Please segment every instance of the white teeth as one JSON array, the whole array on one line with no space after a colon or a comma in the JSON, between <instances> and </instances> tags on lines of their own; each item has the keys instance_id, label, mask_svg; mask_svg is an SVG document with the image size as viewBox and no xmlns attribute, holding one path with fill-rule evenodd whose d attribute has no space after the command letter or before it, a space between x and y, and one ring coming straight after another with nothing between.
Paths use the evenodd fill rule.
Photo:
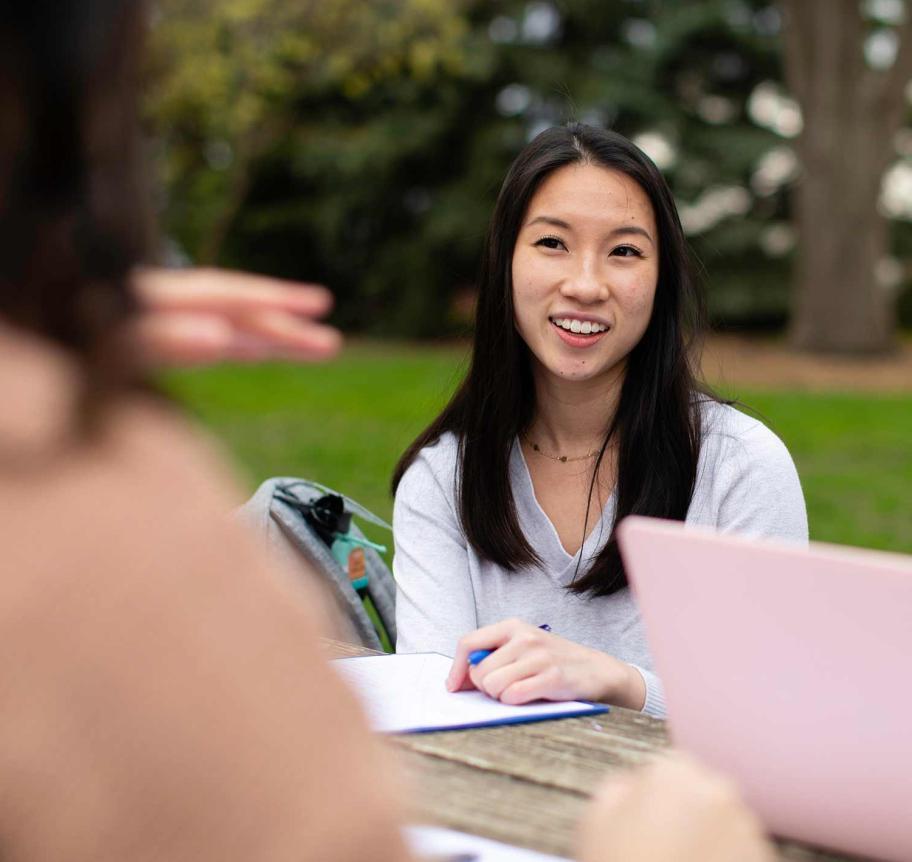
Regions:
<instances>
[{"instance_id":1,"label":"white teeth","mask_svg":"<svg viewBox=\"0 0 912 862\"><path fill-rule=\"evenodd\" d=\"M606 331L608 327L602 324L592 321L582 321L575 319L552 318L552 322L556 325L565 330L577 334L597 334Z\"/></svg>"}]
</instances>

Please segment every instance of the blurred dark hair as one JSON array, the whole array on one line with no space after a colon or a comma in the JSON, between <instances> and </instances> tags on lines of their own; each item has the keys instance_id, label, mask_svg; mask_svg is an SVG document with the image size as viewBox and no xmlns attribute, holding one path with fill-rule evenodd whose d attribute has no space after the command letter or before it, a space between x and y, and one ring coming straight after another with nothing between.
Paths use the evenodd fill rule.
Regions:
<instances>
[{"instance_id":1,"label":"blurred dark hair","mask_svg":"<svg viewBox=\"0 0 912 862\"><path fill-rule=\"evenodd\" d=\"M3 0L0 4L0 316L0 320L41 336L70 351L85 371L87 405L138 374L118 335L134 310L134 300L127 281L132 268L145 257L149 235L136 108L146 5L140 0Z\"/></svg>"},{"instance_id":2,"label":"blurred dark hair","mask_svg":"<svg viewBox=\"0 0 912 862\"><path fill-rule=\"evenodd\" d=\"M623 172L642 188L652 205L659 237L659 273L652 316L644 336L628 357L626 374L616 414L608 427L595 472L611 439L618 444L616 524L629 513L684 520L693 493L701 441L699 393L703 391L693 370L695 336L702 332L705 306L692 274L686 242L671 193L659 170L633 143L617 133L579 124L545 130L523 150L512 165L501 189L488 233L481 270L472 361L466 378L445 409L403 454L393 476L393 491L421 448L434 443L444 432L454 432L459 442L457 496L462 527L475 552L509 570L541 562L519 527L509 479L509 458L515 439L527 429L534 415L535 396L529 352L515 328L511 274L513 253L521 225L535 191L550 173L569 164L588 163ZM607 544L571 589L605 596L625 586L627 582L613 529Z\"/></svg>"}]
</instances>

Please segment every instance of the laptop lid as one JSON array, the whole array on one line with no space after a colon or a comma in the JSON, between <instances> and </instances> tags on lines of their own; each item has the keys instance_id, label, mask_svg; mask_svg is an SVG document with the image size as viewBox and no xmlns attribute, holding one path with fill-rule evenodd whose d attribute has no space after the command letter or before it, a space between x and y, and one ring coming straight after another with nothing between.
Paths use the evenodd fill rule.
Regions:
<instances>
[{"instance_id":1,"label":"laptop lid","mask_svg":"<svg viewBox=\"0 0 912 862\"><path fill-rule=\"evenodd\" d=\"M675 523L631 516L619 526L619 541L628 576L639 602L655 664L665 686L671 735L676 745L691 751L738 781L745 798L775 834L891 860L912 860L912 557L823 545L804 548L721 536Z\"/></svg>"}]
</instances>

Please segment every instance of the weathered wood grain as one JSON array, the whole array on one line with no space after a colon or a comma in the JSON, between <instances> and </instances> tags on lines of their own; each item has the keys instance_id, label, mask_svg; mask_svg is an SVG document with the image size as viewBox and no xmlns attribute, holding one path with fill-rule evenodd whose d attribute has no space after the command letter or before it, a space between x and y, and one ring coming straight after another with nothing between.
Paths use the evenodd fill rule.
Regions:
<instances>
[{"instance_id":1,"label":"weathered wood grain","mask_svg":"<svg viewBox=\"0 0 912 862\"><path fill-rule=\"evenodd\" d=\"M643 725L645 732L639 737L630 731L637 726L627 718L612 711L609 715L462 731L399 736L395 743L412 751L490 771L571 793L589 794L609 771L639 764L659 754L666 747L662 722L653 722L654 726Z\"/></svg>"},{"instance_id":2,"label":"weathered wood grain","mask_svg":"<svg viewBox=\"0 0 912 862\"><path fill-rule=\"evenodd\" d=\"M438 759L403 749L402 759L415 791L411 795L411 815L415 821L431 823L560 856L572 856L576 827L586 803L586 797L576 793L558 793L553 787L515 779L500 773L479 769L455 761Z\"/></svg>"},{"instance_id":3,"label":"weathered wood grain","mask_svg":"<svg viewBox=\"0 0 912 862\"><path fill-rule=\"evenodd\" d=\"M356 657L374 655L383 655L384 653L380 651L371 649L360 645L324 638L322 644L328 658L333 659L351 657Z\"/></svg>"}]
</instances>

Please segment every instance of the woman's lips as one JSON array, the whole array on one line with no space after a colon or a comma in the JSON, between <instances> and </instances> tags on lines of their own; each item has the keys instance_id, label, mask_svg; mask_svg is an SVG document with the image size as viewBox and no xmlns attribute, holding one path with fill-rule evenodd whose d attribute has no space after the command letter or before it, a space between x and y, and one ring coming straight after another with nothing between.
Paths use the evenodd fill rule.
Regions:
<instances>
[{"instance_id":1,"label":"woman's lips","mask_svg":"<svg viewBox=\"0 0 912 862\"><path fill-rule=\"evenodd\" d=\"M609 329L599 333L586 335L573 333L557 325L552 320L551 325L561 340L569 346L576 348L585 348L593 346L612 330Z\"/></svg>"}]
</instances>

